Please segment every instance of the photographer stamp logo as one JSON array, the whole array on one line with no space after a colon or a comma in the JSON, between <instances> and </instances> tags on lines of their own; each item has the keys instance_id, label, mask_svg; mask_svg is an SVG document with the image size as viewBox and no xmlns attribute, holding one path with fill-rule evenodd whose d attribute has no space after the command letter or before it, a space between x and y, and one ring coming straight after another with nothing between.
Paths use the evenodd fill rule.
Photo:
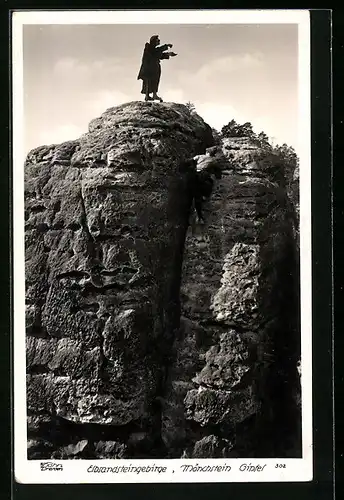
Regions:
<instances>
[{"instance_id":1,"label":"photographer stamp logo","mask_svg":"<svg viewBox=\"0 0 344 500\"><path fill-rule=\"evenodd\" d=\"M40 465L40 469L42 472L45 471L63 471L63 464L57 464L53 462L41 462Z\"/></svg>"}]
</instances>

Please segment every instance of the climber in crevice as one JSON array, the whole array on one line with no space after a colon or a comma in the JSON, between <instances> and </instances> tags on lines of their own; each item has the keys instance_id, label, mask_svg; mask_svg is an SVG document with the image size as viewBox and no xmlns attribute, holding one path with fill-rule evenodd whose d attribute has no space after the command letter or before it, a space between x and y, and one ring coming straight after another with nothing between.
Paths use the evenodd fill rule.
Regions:
<instances>
[{"instance_id":1,"label":"climber in crevice","mask_svg":"<svg viewBox=\"0 0 344 500\"><path fill-rule=\"evenodd\" d=\"M145 100L148 101L158 100L162 103L162 99L157 94L160 82L161 70L160 60L164 59L168 59L171 57L175 57L177 54L173 52L165 52L170 48L172 48L172 44L168 44L160 45L160 40L158 35L153 35L148 43L145 44L140 70L137 79L143 81L141 93L145 95Z\"/></svg>"},{"instance_id":2,"label":"climber in crevice","mask_svg":"<svg viewBox=\"0 0 344 500\"><path fill-rule=\"evenodd\" d=\"M199 155L182 163L182 168L187 170L189 177L189 181L191 202L196 210L197 220L200 224L205 222L203 211L203 205L211 196L213 190L215 179L221 179L221 167L212 161L208 166L208 168L198 169L198 163L201 158L203 160L206 155Z\"/></svg>"},{"instance_id":3,"label":"climber in crevice","mask_svg":"<svg viewBox=\"0 0 344 500\"><path fill-rule=\"evenodd\" d=\"M203 204L210 199L213 190L215 179L221 179L221 173L214 169L210 170L204 170L196 173L194 196L194 200L195 208L199 224L205 222L203 214Z\"/></svg>"},{"instance_id":4,"label":"climber in crevice","mask_svg":"<svg viewBox=\"0 0 344 500\"><path fill-rule=\"evenodd\" d=\"M222 175L222 169L228 165L228 161L225 157L221 148L217 146L212 146L206 150L205 154L198 155L193 158L195 165L196 173L194 195L194 202L198 220L200 223L204 223L203 210L202 212L203 203L210 199L214 186L215 180L221 179Z\"/></svg>"}]
</instances>

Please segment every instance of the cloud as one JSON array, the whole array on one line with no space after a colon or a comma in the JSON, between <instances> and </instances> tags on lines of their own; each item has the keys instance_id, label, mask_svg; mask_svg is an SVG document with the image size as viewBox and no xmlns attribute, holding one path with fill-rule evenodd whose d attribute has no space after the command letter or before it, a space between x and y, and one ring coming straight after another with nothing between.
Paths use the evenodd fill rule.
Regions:
<instances>
[{"instance_id":1,"label":"cloud","mask_svg":"<svg viewBox=\"0 0 344 500\"><path fill-rule=\"evenodd\" d=\"M79 137L88 130L73 124L67 124L54 127L50 127L42 132L37 136L37 146L45 144L45 145L56 144L63 143L61 142L72 140L79 138Z\"/></svg>"},{"instance_id":2,"label":"cloud","mask_svg":"<svg viewBox=\"0 0 344 500\"><path fill-rule=\"evenodd\" d=\"M132 100L130 96L118 91L105 90L90 94L88 98L84 103L79 113L71 113L65 117L78 123L73 123L71 122L47 128L35 137L35 142L37 145L46 144L57 144L62 142L79 138L80 136L88 131L88 125L91 120L99 116L109 108Z\"/></svg>"},{"instance_id":3,"label":"cloud","mask_svg":"<svg viewBox=\"0 0 344 500\"><path fill-rule=\"evenodd\" d=\"M231 120L233 119L240 123L244 123L252 120L252 115L250 116L233 105L209 100L204 101L199 99L195 100L190 99L194 105L197 113L212 127L219 130ZM165 102L173 102L185 104L190 100L184 90L177 88L174 89L168 88L161 93L161 95ZM269 121L264 117L259 117L256 124L257 131L259 132L265 128L258 128Z\"/></svg>"},{"instance_id":4,"label":"cloud","mask_svg":"<svg viewBox=\"0 0 344 500\"><path fill-rule=\"evenodd\" d=\"M289 143L294 146L293 142L288 131L280 127L276 127L276 125L268 115L262 116L253 116L249 112L243 111L229 104L221 104L216 102L206 101L208 102L197 101L192 102L195 106L197 112L204 120L207 123L218 131L231 120L234 119L237 123L242 124L246 122L251 122L254 132L258 134L263 131L267 134L271 142L281 144L285 142Z\"/></svg>"},{"instance_id":5,"label":"cloud","mask_svg":"<svg viewBox=\"0 0 344 500\"><path fill-rule=\"evenodd\" d=\"M180 81L188 85L195 85L196 81L204 83L211 81L217 81L225 79L227 74L230 78L234 73L238 78L240 73L240 78L245 77L245 73L248 73L254 69L263 68L265 65L264 55L258 52L253 53L245 53L221 57L216 58L202 65L197 71L192 73L184 71L179 74Z\"/></svg>"},{"instance_id":6,"label":"cloud","mask_svg":"<svg viewBox=\"0 0 344 500\"><path fill-rule=\"evenodd\" d=\"M53 71L56 75L57 74L68 72L76 68L78 64L78 60L75 59L70 57L66 57L60 59L54 64Z\"/></svg>"},{"instance_id":7,"label":"cloud","mask_svg":"<svg viewBox=\"0 0 344 500\"><path fill-rule=\"evenodd\" d=\"M238 121L240 118L240 114L233 106L229 105L223 105L219 103L211 102L202 102L196 101L192 104L194 104L197 112L204 120L207 123L212 127L219 130L225 125L232 119L236 119Z\"/></svg>"},{"instance_id":8,"label":"cloud","mask_svg":"<svg viewBox=\"0 0 344 500\"><path fill-rule=\"evenodd\" d=\"M87 81L99 80L101 82L105 82L123 76L123 63L119 58L111 57L100 58L85 62L75 58L69 57L65 57L58 60L54 65L52 70L54 77L65 81L65 79L79 82L81 81L83 86L87 85Z\"/></svg>"},{"instance_id":9,"label":"cloud","mask_svg":"<svg viewBox=\"0 0 344 500\"><path fill-rule=\"evenodd\" d=\"M278 129L269 116L260 116L254 117L248 113L229 105L223 105L211 102L198 102L194 102L198 114L212 127L219 131L231 120L234 119L237 123L242 124L246 122L251 122L254 132L258 134L262 131L268 135L270 142L281 144L285 142L293 144L288 138L290 134L288 135L285 130Z\"/></svg>"},{"instance_id":10,"label":"cloud","mask_svg":"<svg viewBox=\"0 0 344 500\"><path fill-rule=\"evenodd\" d=\"M161 95L163 98L165 102L186 103L187 101L186 97L183 90L179 89L171 89L167 88L169 89L164 90Z\"/></svg>"},{"instance_id":11,"label":"cloud","mask_svg":"<svg viewBox=\"0 0 344 500\"><path fill-rule=\"evenodd\" d=\"M204 65L198 70L197 74L204 76L212 76L213 74L226 73L233 72L261 67L264 61L262 54L258 53L250 54L246 53L244 54L227 56L215 59L211 62Z\"/></svg>"},{"instance_id":12,"label":"cloud","mask_svg":"<svg viewBox=\"0 0 344 500\"><path fill-rule=\"evenodd\" d=\"M87 105L90 115L90 119L92 119L96 116L98 116L109 108L134 100L136 100L136 96L124 93L120 91L107 90L103 90L90 95Z\"/></svg>"}]
</instances>

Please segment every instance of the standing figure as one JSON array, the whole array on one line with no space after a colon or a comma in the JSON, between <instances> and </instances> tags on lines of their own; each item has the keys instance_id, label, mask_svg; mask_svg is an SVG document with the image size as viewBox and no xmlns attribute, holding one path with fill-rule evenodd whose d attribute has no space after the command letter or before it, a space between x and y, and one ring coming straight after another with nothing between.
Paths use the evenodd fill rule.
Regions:
<instances>
[{"instance_id":1,"label":"standing figure","mask_svg":"<svg viewBox=\"0 0 344 500\"><path fill-rule=\"evenodd\" d=\"M162 99L157 94L160 80L161 72L160 60L165 59L178 55L173 52L166 52L168 48L172 48L172 44L159 45L160 43L159 35L155 35L150 38L149 43L146 43L143 54L141 66L137 79L142 79L143 81L141 93L145 95L145 101L154 100L158 100L162 103ZM151 92L154 96L150 96Z\"/></svg>"}]
</instances>

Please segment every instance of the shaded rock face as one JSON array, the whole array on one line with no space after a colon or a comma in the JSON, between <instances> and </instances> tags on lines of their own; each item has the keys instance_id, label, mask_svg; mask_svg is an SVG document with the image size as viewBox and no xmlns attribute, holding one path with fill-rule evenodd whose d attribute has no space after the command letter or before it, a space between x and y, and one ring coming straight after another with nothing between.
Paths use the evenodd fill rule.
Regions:
<instances>
[{"instance_id":1,"label":"shaded rock face","mask_svg":"<svg viewBox=\"0 0 344 500\"><path fill-rule=\"evenodd\" d=\"M179 292L182 258L190 201L188 194L187 173L178 171L183 160L199 152L211 138L208 127L201 119L192 117L180 106L162 106L134 103L110 110L90 124L90 131L76 142L35 150L28 157L26 164L26 251L28 407L29 414L65 420L78 424L95 424L122 429L119 434L127 434L125 445L140 431L142 439L136 439L140 446L146 439L147 445L160 447L160 422L158 397L163 387L170 345L179 326Z\"/></svg>"},{"instance_id":2,"label":"shaded rock face","mask_svg":"<svg viewBox=\"0 0 344 500\"><path fill-rule=\"evenodd\" d=\"M84 458L183 457L271 456L280 450L297 454L297 413L294 402L298 387L297 361L299 332L296 307L298 296L296 247L293 225L293 206L282 184L276 181L273 165L266 167L258 149L244 139L227 139L213 159L222 172L204 209L206 224L195 224L191 210L193 173L183 167L185 160L205 152L214 143L210 129L197 114L191 114L184 105L133 102L111 109L89 124L89 132L76 141L38 148L29 153L25 166L25 200L28 450L29 458Z\"/></svg>"}]
</instances>

